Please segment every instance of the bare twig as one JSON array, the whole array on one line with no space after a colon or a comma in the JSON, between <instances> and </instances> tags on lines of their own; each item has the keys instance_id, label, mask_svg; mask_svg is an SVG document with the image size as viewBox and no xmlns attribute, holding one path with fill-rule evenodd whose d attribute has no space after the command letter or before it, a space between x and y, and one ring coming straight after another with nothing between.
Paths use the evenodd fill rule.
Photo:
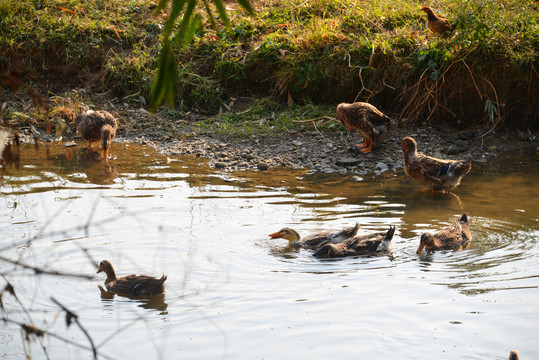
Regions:
<instances>
[{"instance_id":1,"label":"bare twig","mask_svg":"<svg viewBox=\"0 0 539 360\"><path fill-rule=\"evenodd\" d=\"M483 138L494 130L500 122L502 118L501 115L500 110L498 97L496 89L490 81L486 79L484 79L491 87L493 90L495 95L497 110L498 116L495 123L493 125L487 132L480 136L483 142Z\"/></svg>"},{"instance_id":2,"label":"bare twig","mask_svg":"<svg viewBox=\"0 0 539 360\"><path fill-rule=\"evenodd\" d=\"M51 300L63 309L66 313L66 323L68 327L73 319L77 325L87 338L90 344L93 354L95 360L97 360L97 350L91 337L88 332L82 325L79 321L78 319L78 315L77 315L68 309L54 298L52 297L51 296Z\"/></svg>"},{"instance_id":3,"label":"bare twig","mask_svg":"<svg viewBox=\"0 0 539 360\"><path fill-rule=\"evenodd\" d=\"M47 270L39 267L26 264L18 260L14 260L0 255L0 261L7 262L20 267L34 271L37 274L43 274L59 276L72 277L89 279L93 279L94 277L90 275L85 275L74 273L63 272L59 271Z\"/></svg>"},{"instance_id":4,"label":"bare twig","mask_svg":"<svg viewBox=\"0 0 539 360\"><path fill-rule=\"evenodd\" d=\"M42 336L47 335L57 339L67 344L76 346L84 350L89 350L87 351L93 350L89 346L78 343L70 339L66 338L54 333L32 325L25 324L25 323L10 319L4 316L2 319L5 322L13 324L20 326L22 330L27 331L27 334L34 334L38 336ZM107 359L112 359L114 358L106 355L100 354L101 357Z\"/></svg>"}]
</instances>

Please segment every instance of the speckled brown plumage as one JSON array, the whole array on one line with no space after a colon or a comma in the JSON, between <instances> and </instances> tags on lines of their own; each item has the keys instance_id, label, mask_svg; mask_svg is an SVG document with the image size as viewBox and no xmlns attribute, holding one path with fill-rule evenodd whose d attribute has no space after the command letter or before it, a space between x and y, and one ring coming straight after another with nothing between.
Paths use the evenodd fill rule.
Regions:
<instances>
[{"instance_id":1,"label":"speckled brown plumage","mask_svg":"<svg viewBox=\"0 0 539 360\"><path fill-rule=\"evenodd\" d=\"M417 151L417 143L413 138L409 137L402 138L401 146L404 156L404 165L405 173L421 184L432 190L447 190L452 189L459 185L462 177L470 171L471 167L471 163L460 160L445 160L431 157Z\"/></svg>"},{"instance_id":2,"label":"speckled brown plumage","mask_svg":"<svg viewBox=\"0 0 539 360\"><path fill-rule=\"evenodd\" d=\"M290 245L300 247L314 249L329 243L334 243L332 244L340 243L356 235L356 234L360 226L357 222L354 227L347 228L342 230L322 232L308 235L302 238L299 235L296 231L290 228L284 228L279 231L268 235L273 239L280 238L289 239Z\"/></svg>"},{"instance_id":3,"label":"speckled brown plumage","mask_svg":"<svg viewBox=\"0 0 539 360\"><path fill-rule=\"evenodd\" d=\"M357 130L364 137L365 143L356 145L361 147L361 152L367 153L371 151L373 144L381 144L388 136L397 129L397 122L384 114L371 104L362 102L350 103L342 103L337 106L337 116L338 120L348 127L349 131Z\"/></svg>"},{"instance_id":4,"label":"speckled brown plumage","mask_svg":"<svg viewBox=\"0 0 539 360\"><path fill-rule=\"evenodd\" d=\"M443 35L447 34L450 30L450 25L448 20L442 17L435 15L432 9L428 6L424 6L420 9L427 14L427 21L429 29L435 34Z\"/></svg>"},{"instance_id":5,"label":"speckled brown plumage","mask_svg":"<svg viewBox=\"0 0 539 360\"><path fill-rule=\"evenodd\" d=\"M159 279L154 277L143 275L130 275L118 278L117 277L111 263L107 260L103 260L100 264L97 273L104 272L108 275L105 281L105 286L107 290L118 294L119 295L134 297L141 297L164 294L165 289L164 284L168 276L164 275Z\"/></svg>"},{"instance_id":6,"label":"speckled brown plumage","mask_svg":"<svg viewBox=\"0 0 539 360\"><path fill-rule=\"evenodd\" d=\"M87 110L76 117L75 121L78 134L88 141L90 149L92 149L92 141L100 141L102 148L104 157L107 158L111 143L116 133L118 125L116 120L109 112L101 110L102 111Z\"/></svg>"},{"instance_id":7,"label":"speckled brown plumage","mask_svg":"<svg viewBox=\"0 0 539 360\"><path fill-rule=\"evenodd\" d=\"M357 236L346 240L339 244L327 244L320 248L314 255L315 257L326 258L330 258L350 256L365 254L371 254L383 252L387 252L391 250L391 241L395 231L395 227L391 227L387 232L378 232L370 234Z\"/></svg>"},{"instance_id":8,"label":"speckled brown plumage","mask_svg":"<svg viewBox=\"0 0 539 360\"><path fill-rule=\"evenodd\" d=\"M468 249L472 239L471 232L468 225L468 219L466 214L463 214L459 221L453 219L453 223L447 227L442 229L435 233L423 233L420 239L420 244L416 252L417 254L421 254L425 248L429 252L444 249L457 250Z\"/></svg>"}]
</instances>

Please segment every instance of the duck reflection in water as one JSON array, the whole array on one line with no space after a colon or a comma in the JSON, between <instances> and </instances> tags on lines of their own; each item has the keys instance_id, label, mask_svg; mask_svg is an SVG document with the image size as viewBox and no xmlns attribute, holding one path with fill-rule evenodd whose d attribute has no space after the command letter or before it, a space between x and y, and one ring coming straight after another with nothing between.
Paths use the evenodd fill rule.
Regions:
<instances>
[{"instance_id":1,"label":"duck reflection in water","mask_svg":"<svg viewBox=\"0 0 539 360\"><path fill-rule=\"evenodd\" d=\"M81 149L77 148L74 142L64 144L65 154L63 155L58 155L54 157L54 160L57 165L63 167L66 171L82 172L86 175L89 182L99 185L112 185L118 176L116 165L108 159L102 159L98 153L85 148Z\"/></svg>"},{"instance_id":2,"label":"duck reflection in water","mask_svg":"<svg viewBox=\"0 0 539 360\"><path fill-rule=\"evenodd\" d=\"M128 298L137 303L139 307L146 309L152 309L162 312L159 314L164 315L169 313L165 310L168 308L168 304L165 301L165 294L161 294L142 298L126 296L123 296ZM113 300L116 294L114 292L106 290L103 286L99 285L98 286L100 293L101 298L104 304L106 304Z\"/></svg>"}]
</instances>

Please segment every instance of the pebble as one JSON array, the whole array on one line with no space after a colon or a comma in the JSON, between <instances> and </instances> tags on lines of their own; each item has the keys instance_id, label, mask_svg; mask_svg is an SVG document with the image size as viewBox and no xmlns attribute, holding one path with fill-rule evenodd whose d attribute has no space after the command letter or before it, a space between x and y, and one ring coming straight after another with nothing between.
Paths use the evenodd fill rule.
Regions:
<instances>
[{"instance_id":1,"label":"pebble","mask_svg":"<svg viewBox=\"0 0 539 360\"><path fill-rule=\"evenodd\" d=\"M375 167L375 169L379 170L381 172L387 171L389 169L388 165L382 162L378 162Z\"/></svg>"},{"instance_id":2,"label":"pebble","mask_svg":"<svg viewBox=\"0 0 539 360\"><path fill-rule=\"evenodd\" d=\"M447 153L449 155L455 155L460 153L460 151L459 147L453 144L447 148L446 154Z\"/></svg>"},{"instance_id":3,"label":"pebble","mask_svg":"<svg viewBox=\"0 0 539 360\"><path fill-rule=\"evenodd\" d=\"M336 160L336 164L340 166L346 166L344 167L350 166L354 166L360 163L360 160L356 158L346 157L348 158L341 158Z\"/></svg>"},{"instance_id":4,"label":"pebble","mask_svg":"<svg viewBox=\"0 0 539 360\"><path fill-rule=\"evenodd\" d=\"M257 166L258 170L263 171L268 170L269 168L268 164L264 163L265 162L261 162L257 164Z\"/></svg>"},{"instance_id":5,"label":"pebble","mask_svg":"<svg viewBox=\"0 0 539 360\"><path fill-rule=\"evenodd\" d=\"M215 164L215 168L226 168L227 164L224 162L216 162Z\"/></svg>"},{"instance_id":6,"label":"pebble","mask_svg":"<svg viewBox=\"0 0 539 360\"><path fill-rule=\"evenodd\" d=\"M358 175L355 175L351 177L351 181L355 182L359 182L363 181L363 177L362 177Z\"/></svg>"}]
</instances>

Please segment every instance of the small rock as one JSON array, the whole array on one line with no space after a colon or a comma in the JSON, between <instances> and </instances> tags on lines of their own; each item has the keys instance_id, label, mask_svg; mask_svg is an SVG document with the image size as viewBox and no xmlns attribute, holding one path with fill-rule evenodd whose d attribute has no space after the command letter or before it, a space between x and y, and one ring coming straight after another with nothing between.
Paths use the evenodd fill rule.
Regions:
<instances>
[{"instance_id":1,"label":"small rock","mask_svg":"<svg viewBox=\"0 0 539 360\"><path fill-rule=\"evenodd\" d=\"M336 164L340 166L354 166L358 164L361 161L356 158L341 158L336 160Z\"/></svg>"},{"instance_id":2,"label":"small rock","mask_svg":"<svg viewBox=\"0 0 539 360\"><path fill-rule=\"evenodd\" d=\"M363 178L361 176L355 175L351 177L351 181L355 182L359 182L363 181Z\"/></svg>"},{"instance_id":3,"label":"small rock","mask_svg":"<svg viewBox=\"0 0 539 360\"><path fill-rule=\"evenodd\" d=\"M375 169L380 170L378 171L383 172L389 169L388 165L382 162L378 162L375 167Z\"/></svg>"},{"instance_id":4,"label":"small rock","mask_svg":"<svg viewBox=\"0 0 539 360\"><path fill-rule=\"evenodd\" d=\"M224 162L216 162L215 164L215 168L226 168L227 164Z\"/></svg>"},{"instance_id":5,"label":"small rock","mask_svg":"<svg viewBox=\"0 0 539 360\"><path fill-rule=\"evenodd\" d=\"M259 163L257 165L258 170L264 171L269 169L269 168L268 164L267 164L263 162Z\"/></svg>"},{"instance_id":6,"label":"small rock","mask_svg":"<svg viewBox=\"0 0 539 360\"><path fill-rule=\"evenodd\" d=\"M441 155L440 151L435 151L432 156L436 158L440 158L441 159L442 157L442 153Z\"/></svg>"},{"instance_id":7,"label":"small rock","mask_svg":"<svg viewBox=\"0 0 539 360\"><path fill-rule=\"evenodd\" d=\"M497 147L493 145L494 146L489 146L489 151L495 152L497 149Z\"/></svg>"},{"instance_id":8,"label":"small rock","mask_svg":"<svg viewBox=\"0 0 539 360\"><path fill-rule=\"evenodd\" d=\"M453 144L447 148L446 153L449 155L456 155L460 153L460 151L459 147Z\"/></svg>"},{"instance_id":9,"label":"small rock","mask_svg":"<svg viewBox=\"0 0 539 360\"><path fill-rule=\"evenodd\" d=\"M301 146L302 144L302 142L298 140L293 140L291 143L292 145L297 146Z\"/></svg>"}]
</instances>

